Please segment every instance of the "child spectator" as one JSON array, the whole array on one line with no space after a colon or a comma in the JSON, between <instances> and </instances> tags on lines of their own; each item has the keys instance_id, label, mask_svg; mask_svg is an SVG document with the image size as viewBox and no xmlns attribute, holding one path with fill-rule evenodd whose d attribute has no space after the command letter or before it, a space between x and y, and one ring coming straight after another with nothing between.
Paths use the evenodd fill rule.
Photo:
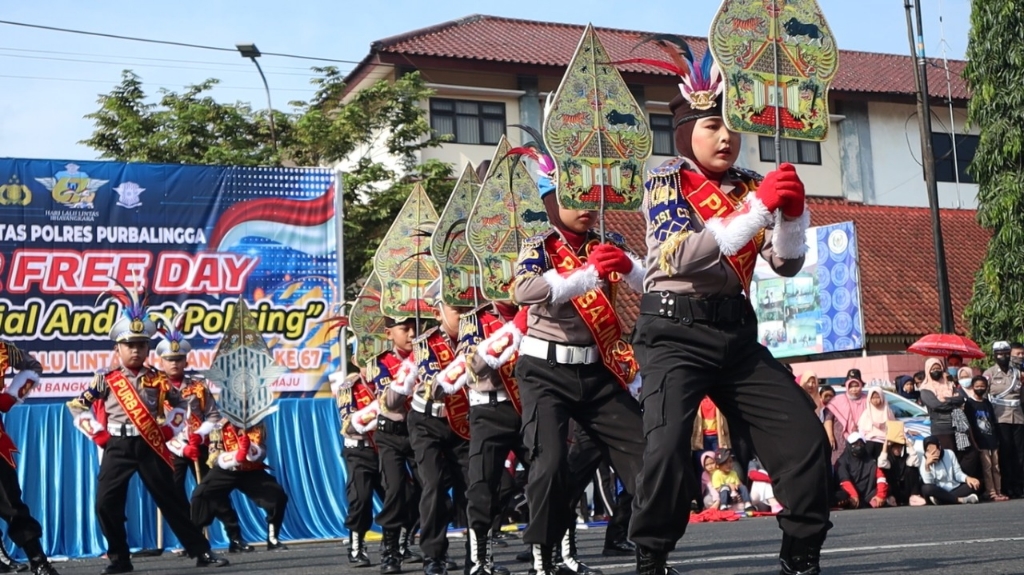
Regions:
<instances>
[{"instance_id":1,"label":"child spectator","mask_svg":"<svg viewBox=\"0 0 1024 575\"><path fill-rule=\"evenodd\" d=\"M988 390L988 380L983 374L960 382L966 393L965 412L969 420L981 461L984 484L988 499L994 501L1008 501L1008 497L1002 493L1000 465L998 454L999 442L999 430L993 407L987 396Z\"/></svg>"},{"instance_id":2,"label":"child spectator","mask_svg":"<svg viewBox=\"0 0 1024 575\"><path fill-rule=\"evenodd\" d=\"M712 486L712 476L718 467L715 461L715 453L711 451L706 451L700 454L700 460L703 471L701 481L701 491L705 510L719 507L719 494Z\"/></svg>"},{"instance_id":3,"label":"child spectator","mask_svg":"<svg viewBox=\"0 0 1024 575\"><path fill-rule=\"evenodd\" d=\"M871 458L876 459L881 453L886 436L887 422L896 420L885 399L882 389L876 386L867 388L867 407L860 416L857 423L857 430L864 439L868 454Z\"/></svg>"},{"instance_id":4,"label":"child spectator","mask_svg":"<svg viewBox=\"0 0 1024 575\"><path fill-rule=\"evenodd\" d=\"M868 507L878 508L886 505L886 499L888 495L888 486L884 473L878 467L875 459L869 456L862 436L855 432L848 435L846 439L848 446L837 462L836 474L844 496L840 501L843 506L852 509Z\"/></svg>"},{"instance_id":5,"label":"child spectator","mask_svg":"<svg viewBox=\"0 0 1024 575\"><path fill-rule=\"evenodd\" d=\"M751 501L759 511L769 510L775 514L781 512L783 508L775 498L771 481L769 476L757 457L753 457L748 467L748 478L751 482L750 491Z\"/></svg>"},{"instance_id":6,"label":"child spectator","mask_svg":"<svg viewBox=\"0 0 1024 575\"><path fill-rule=\"evenodd\" d=\"M942 448L939 439L934 436L930 436L924 440L925 457L921 464L922 494L934 504L977 503L979 500L974 491L981 487L980 481L965 474L961 468L953 451Z\"/></svg>"},{"instance_id":7,"label":"child spectator","mask_svg":"<svg viewBox=\"0 0 1024 575\"><path fill-rule=\"evenodd\" d=\"M749 491L745 485L740 482L739 477L733 467L733 461L731 451L723 448L716 453L715 458L717 468L712 475L712 488L718 492L720 502L719 510L729 510L731 503L743 503L745 511L751 512L755 510L752 504Z\"/></svg>"},{"instance_id":8,"label":"child spectator","mask_svg":"<svg viewBox=\"0 0 1024 575\"><path fill-rule=\"evenodd\" d=\"M877 460L877 465L882 471L886 478L889 495L886 502L891 506L922 506L926 504L926 500L920 495L920 473L918 468L920 464L920 456L914 448L913 442L908 440L905 434L905 425L899 421L889 421L887 425L886 441L881 454Z\"/></svg>"}]
</instances>

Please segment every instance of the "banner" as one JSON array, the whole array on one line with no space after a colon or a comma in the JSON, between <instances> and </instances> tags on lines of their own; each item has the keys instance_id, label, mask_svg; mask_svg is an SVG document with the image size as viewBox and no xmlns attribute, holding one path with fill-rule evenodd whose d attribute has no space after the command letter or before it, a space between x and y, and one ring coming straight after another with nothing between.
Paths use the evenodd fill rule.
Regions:
<instances>
[{"instance_id":1,"label":"banner","mask_svg":"<svg viewBox=\"0 0 1024 575\"><path fill-rule=\"evenodd\" d=\"M750 295L759 321L758 338L777 358L800 356L861 349L865 345L856 236L853 221L826 226L809 228L807 232L808 250L803 268L794 278L783 278L774 273L766 261L759 259L751 286Z\"/></svg>"},{"instance_id":2,"label":"banner","mask_svg":"<svg viewBox=\"0 0 1024 575\"><path fill-rule=\"evenodd\" d=\"M215 346L231 318L238 295L244 297L278 364L289 370L273 386L277 392L316 392L331 371L330 336L315 322L328 315L337 285L336 221L333 171L325 169L221 167L9 159L0 159L0 337L12 340L43 363L44 376L32 397L76 396L91 381L94 370L113 364L114 354L108 332L121 311L116 300L96 302L102 292L142 282L152 311L168 318L184 312L183 332L195 349L189 354L189 370L209 369ZM157 365L155 353L151 353L150 364Z\"/></svg>"}]
</instances>

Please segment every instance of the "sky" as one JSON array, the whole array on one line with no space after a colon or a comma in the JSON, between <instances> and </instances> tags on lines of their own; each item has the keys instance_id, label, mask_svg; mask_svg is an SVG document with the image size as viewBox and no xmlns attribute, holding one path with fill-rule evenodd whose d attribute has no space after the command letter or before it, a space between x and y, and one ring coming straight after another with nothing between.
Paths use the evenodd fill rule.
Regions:
<instances>
[{"instance_id":1,"label":"sky","mask_svg":"<svg viewBox=\"0 0 1024 575\"><path fill-rule=\"evenodd\" d=\"M32 2L4 2L0 20L233 49L237 42L254 42L261 51L346 60L347 64L268 56L261 57L274 108L287 110L290 102L312 97L310 66L333 64L346 71L367 55L372 41L478 13L498 16L654 32L705 35L720 3L714 0L651 1L632 3L585 0L505 3L484 7L483 3L451 0L381 0L363 1L177 0L173 3L118 0L36 0ZM236 52L207 50L119 40L0 24L0 157L97 160L98 152L78 143L92 134L92 122L82 117L98 108L97 97L110 91L120 80L121 71L128 68L141 76L146 93L155 97L161 87L177 91L211 77L222 82L212 93L219 101L248 101L256 108L266 108L266 96L256 68ZM903 0L818 0L841 49L908 55L909 48ZM968 40L970 0L922 0L925 48L929 57L964 58Z\"/></svg>"}]
</instances>

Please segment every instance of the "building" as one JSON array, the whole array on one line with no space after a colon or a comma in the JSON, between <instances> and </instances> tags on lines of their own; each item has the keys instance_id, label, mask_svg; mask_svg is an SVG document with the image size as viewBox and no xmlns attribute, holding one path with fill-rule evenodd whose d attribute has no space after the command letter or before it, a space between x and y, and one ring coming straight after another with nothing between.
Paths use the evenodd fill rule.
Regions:
<instances>
[{"instance_id":1,"label":"building","mask_svg":"<svg viewBox=\"0 0 1024 575\"><path fill-rule=\"evenodd\" d=\"M452 135L453 142L436 149L423 150L421 159L435 158L461 166L467 161L477 164L491 157L494 145L505 132L514 146L520 142L520 131L506 126L517 123L541 127L544 97L555 90L583 32L584 26L476 15L375 41L369 53L346 78L350 93L380 80L417 69L436 93L426 105L435 131ZM829 135L823 143L784 141L783 159L795 163L813 195L875 205L928 206L920 163L920 141L917 126L912 57L841 50L838 74L829 95L832 114ZM966 173L978 137L964 133L968 92L961 75L965 62L949 61L949 86L941 60L929 67L929 85L932 98L940 205L946 208L975 208L977 189ZM668 103L677 92L677 77L651 66L631 64L618 66L641 106L646 109L655 137L655 154L649 162L654 166L674 154ZM653 46L635 48L647 32L598 28L598 34L613 60L663 57ZM764 173L774 166L774 147L771 138L746 137L739 164ZM707 41L689 36L686 40L703 52ZM951 128L955 123L957 158L953 162Z\"/></svg>"}]
</instances>

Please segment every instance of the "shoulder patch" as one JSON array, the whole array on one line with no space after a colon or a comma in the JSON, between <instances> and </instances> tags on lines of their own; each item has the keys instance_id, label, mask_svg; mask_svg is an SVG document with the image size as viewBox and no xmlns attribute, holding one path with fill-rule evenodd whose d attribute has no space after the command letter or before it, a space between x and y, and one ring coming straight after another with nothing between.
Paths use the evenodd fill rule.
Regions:
<instances>
[{"instance_id":1,"label":"shoulder patch","mask_svg":"<svg viewBox=\"0 0 1024 575\"><path fill-rule=\"evenodd\" d=\"M547 238L557 233L554 228L550 228L547 230L539 234L530 237L522 241L521 248L531 247L534 248L542 245Z\"/></svg>"},{"instance_id":2,"label":"shoulder patch","mask_svg":"<svg viewBox=\"0 0 1024 575\"><path fill-rule=\"evenodd\" d=\"M742 180L752 180L759 183L763 180L764 176L755 171L744 168L733 167L729 170Z\"/></svg>"},{"instance_id":3,"label":"shoulder patch","mask_svg":"<svg viewBox=\"0 0 1024 575\"><path fill-rule=\"evenodd\" d=\"M687 160L685 158L677 156L666 161L660 165L648 171L648 175L651 177L657 177L670 175L677 172L681 169L689 167Z\"/></svg>"},{"instance_id":4,"label":"shoulder patch","mask_svg":"<svg viewBox=\"0 0 1024 575\"><path fill-rule=\"evenodd\" d=\"M615 244L622 245L626 245L626 240L623 235L613 231L607 230L605 232L605 239L610 242Z\"/></svg>"},{"instance_id":5,"label":"shoulder patch","mask_svg":"<svg viewBox=\"0 0 1024 575\"><path fill-rule=\"evenodd\" d=\"M417 337L413 341L414 344L424 343L436 332L440 329L439 326L435 326Z\"/></svg>"}]
</instances>

